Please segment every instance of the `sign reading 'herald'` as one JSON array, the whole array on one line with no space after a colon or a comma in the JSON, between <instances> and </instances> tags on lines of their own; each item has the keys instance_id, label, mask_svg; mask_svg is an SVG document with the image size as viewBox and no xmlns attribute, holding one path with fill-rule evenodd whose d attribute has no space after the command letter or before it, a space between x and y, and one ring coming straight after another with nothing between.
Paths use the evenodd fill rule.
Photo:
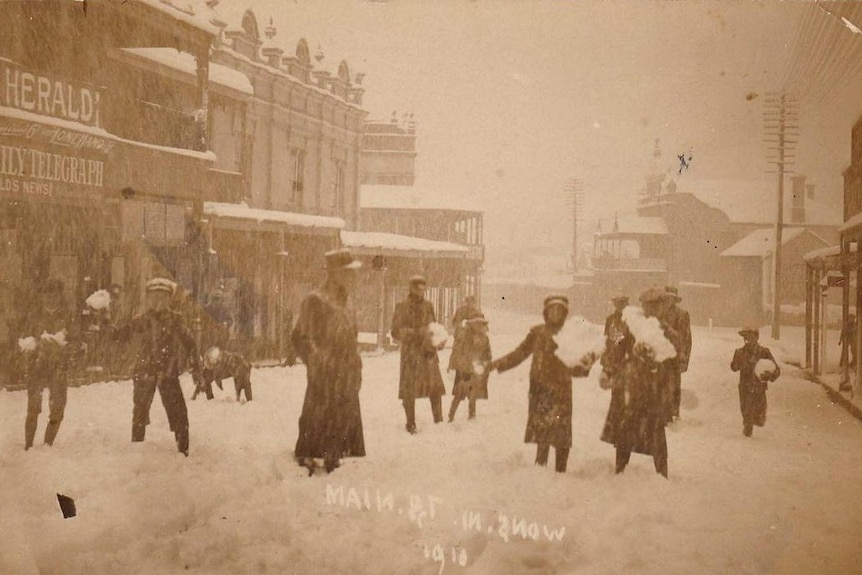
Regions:
<instances>
[{"instance_id":1,"label":"sign reading 'herald'","mask_svg":"<svg viewBox=\"0 0 862 575\"><path fill-rule=\"evenodd\" d=\"M0 57L0 105L34 113L77 122L94 127L101 127L99 109L101 94L95 87L81 83L58 79L27 70L10 60Z\"/></svg>"}]
</instances>

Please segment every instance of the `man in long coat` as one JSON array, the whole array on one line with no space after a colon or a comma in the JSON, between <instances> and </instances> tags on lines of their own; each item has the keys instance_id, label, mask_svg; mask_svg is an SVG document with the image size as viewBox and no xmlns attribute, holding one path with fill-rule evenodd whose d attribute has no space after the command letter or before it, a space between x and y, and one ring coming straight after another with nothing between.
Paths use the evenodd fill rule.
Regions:
<instances>
[{"instance_id":1,"label":"man in long coat","mask_svg":"<svg viewBox=\"0 0 862 575\"><path fill-rule=\"evenodd\" d=\"M545 299L543 309L544 323L531 328L527 336L515 350L491 363L491 368L501 372L514 368L532 355L530 375L528 418L524 442L537 444L536 464L546 467L551 445L555 448L556 472L566 472L568 456L572 443L572 377L586 377L590 368L585 365L570 369L555 354L557 347L554 337L562 328L568 314L568 298L562 295L553 295Z\"/></svg>"},{"instance_id":2,"label":"man in long coat","mask_svg":"<svg viewBox=\"0 0 862 575\"><path fill-rule=\"evenodd\" d=\"M442 396L445 390L440 370L437 349L432 345L429 327L436 319L432 304L424 298L426 279L421 276L413 276L410 280L408 297L403 301L396 304L393 315L391 336L400 343L400 366L399 397L402 401L406 417L406 430L413 435L417 432L415 417L415 399L426 397L430 399L434 423L443 422L442 405Z\"/></svg>"},{"instance_id":3,"label":"man in long coat","mask_svg":"<svg viewBox=\"0 0 862 575\"><path fill-rule=\"evenodd\" d=\"M648 346L628 336L624 340L624 352L612 372L610 383L612 391L610 406L600 440L616 445L616 473L622 473L627 465L632 452L653 456L656 472L668 477L668 459L665 427L667 420L669 387L668 360L657 362ZM664 289L653 288L643 293L640 298L645 316L660 318L666 301L666 293ZM676 333L659 319L664 336L676 347ZM602 363L608 363L606 350Z\"/></svg>"},{"instance_id":4,"label":"man in long coat","mask_svg":"<svg viewBox=\"0 0 862 575\"><path fill-rule=\"evenodd\" d=\"M669 420L679 419L681 398L681 374L686 372L688 368L692 345L691 323L689 313L677 304L683 299L679 296L678 289L674 286L666 286L668 302L663 319L666 324L678 334L678 343L674 345L678 356L669 362L669 372L671 388L669 411Z\"/></svg>"},{"instance_id":5,"label":"man in long coat","mask_svg":"<svg viewBox=\"0 0 862 575\"><path fill-rule=\"evenodd\" d=\"M331 472L340 465L340 458L366 456L359 399L362 364L358 349L355 311L348 303L355 281L355 274L361 263L353 257L348 249L330 251L325 255L327 277L323 285L309 294L302 303L299 317L292 333L292 342L298 356L307 367L307 386L299 424L299 432L294 454L299 464L307 467L312 475L316 466L314 458L323 459L326 471Z\"/></svg>"},{"instance_id":6,"label":"man in long coat","mask_svg":"<svg viewBox=\"0 0 862 575\"><path fill-rule=\"evenodd\" d=\"M19 335L19 350L24 380L27 386L27 414L25 422L25 451L33 446L39 418L42 408L43 389L49 389L49 419L45 430L44 443L52 446L65 413L69 372L73 351L81 341L73 318L63 300L63 283L59 280L48 280L38 289L41 300L37 308L27 315ZM30 345L20 344L24 340L29 340Z\"/></svg>"},{"instance_id":7,"label":"man in long coat","mask_svg":"<svg viewBox=\"0 0 862 575\"><path fill-rule=\"evenodd\" d=\"M194 338L181 314L171 309L170 305L177 285L167 278L152 278L146 285L148 310L117 328L113 337L120 341L128 341L134 337L140 342L133 372L133 403L132 442L144 442L151 404L157 389L167 414L170 429L175 435L178 451L188 456L189 448L189 425L187 408L179 381L179 377L184 359L189 362L195 383L199 382L201 372L200 359Z\"/></svg>"},{"instance_id":8,"label":"man in long coat","mask_svg":"<svg viewBox=\"0 0 862 575\"><path fill-rule=\"evenodd\" d=\"M747 437L751 436L755 425L761 427L765 424L767 405L766 393L768 386L768 382L773 381L780 375L780 370L770 350L759 344L759 330L755 328L744 328L738 332L744 339L744 346L735 350L731 365L731 370L739 373L739 391L740 407L743 419L743 434ZM755 372L757 362L762 359L770 360L775 366L774 370L761 377Z\"/></svg>"}]
</instances>

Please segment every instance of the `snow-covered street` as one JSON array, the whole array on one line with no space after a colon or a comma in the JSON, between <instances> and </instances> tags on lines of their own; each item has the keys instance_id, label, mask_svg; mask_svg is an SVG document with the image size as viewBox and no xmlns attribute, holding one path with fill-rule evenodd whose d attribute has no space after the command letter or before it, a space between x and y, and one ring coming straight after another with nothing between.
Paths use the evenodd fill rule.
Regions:
<instances>
[{"instance_id":1,"label":"snow-covered street","mask_svg":"<svg viewBox=\"0 0 862 575\"><path fill-rule=\"evenodd\" d=\"M767 426L743 438L735 375L728 368L733 349L742 343L735 330L695 328L692 367L683 379L682 420L668 431L670 480L655 474L651 458L635 455L625 475L613 475L613 447L598 440L611 395L597 386L597 367L589 378L574 380L574 446L566 475L532 465L536 447L522 443L527 413L528 362L507 374L491 376L488 401L478 403L478 420L468 422L463 405L454 424L432 424L428 401L417 402L418 436L407 435L398 394L398 354L365 357L362 402L367 458L349 459L331 475L310 476L291 459L305 384L305 368L263 368L253 371L254 401L243 405L234 402L232 381L212 400L188 401L191 426L190 458L178 454L160 401L154 401L145 444L130 443L131 382L114 382L70 389L66 415L55 446L22 450L26 392L0 392L0 573L207 573L529 574L550 573L853 573L862 566L862 508L857 504L862 474L862 425L792 367L774 346L784 374L770 388ZM537 319L489 310L494 356L510 351ZM64 520L57 503L57 492L75 498L79 516ZM192 394L191 379L183 376L186 399ZM39 440L47 418L47 405L40 416ZM440 354L444 367L449 351Z\"/></svg>"}]
</instances>

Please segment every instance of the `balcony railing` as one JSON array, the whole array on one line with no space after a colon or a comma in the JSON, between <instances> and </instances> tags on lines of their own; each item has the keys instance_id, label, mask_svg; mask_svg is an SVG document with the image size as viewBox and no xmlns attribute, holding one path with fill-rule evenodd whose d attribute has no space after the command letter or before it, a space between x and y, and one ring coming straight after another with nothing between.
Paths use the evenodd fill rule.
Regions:
<instances>
[{"instance_id":1,"label":"balcony railing","mask_svg":"<svg viewBox=\"0 0 862 575\"><path fill-rule=\"evenodd\" d=\"M648 271L663 272L667 270L666 261L661 258L621 258L604 256L593 259L593 267L598 270L613 271Z\"/></svg>"}]
</instances>

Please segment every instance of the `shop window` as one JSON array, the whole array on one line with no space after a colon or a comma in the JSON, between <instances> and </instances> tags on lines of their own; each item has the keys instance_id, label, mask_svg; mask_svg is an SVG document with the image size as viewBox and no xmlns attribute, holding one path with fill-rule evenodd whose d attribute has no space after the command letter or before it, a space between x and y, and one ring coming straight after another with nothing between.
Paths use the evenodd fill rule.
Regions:
<instances>
[{"instance_id":1,"label":"shop window","mask_svg":"<svg viewBox=\"0 0 862 575\"><path fill-rule=\"evenodd\" d=\"M334 198L334 208L337 214L343 214L345 209L345 175L343 162L339 160L334 160L335 167Z\"/></svg>"},{"instance_id":2,"label":"shop window","mask_svg":"<svg viewBox=\"0 0 862 575\"><path fill-rule=\"evenodd\" d=\"M297 206L303 206L304 190L305 158L306 153L304 149L292 148L291 153L293 161L293 170L291 186L291 203Z\"/></svg>"}]
</instances>

